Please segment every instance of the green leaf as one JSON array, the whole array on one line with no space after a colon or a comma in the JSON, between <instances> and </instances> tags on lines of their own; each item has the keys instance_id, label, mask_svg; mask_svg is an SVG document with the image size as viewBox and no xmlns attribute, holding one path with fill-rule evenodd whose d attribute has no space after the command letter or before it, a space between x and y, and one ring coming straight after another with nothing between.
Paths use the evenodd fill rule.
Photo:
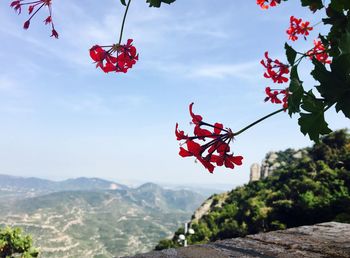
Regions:
<instances>
[{"instance_id":1,"label":"green leaf","mask_svg":"<svg viewBox=\"0 0 350 258\"><path fill-rule=\"evenodd\" d=\"M303 102L301 106L303 110L304 110L311 113L316 113L324 110L324 103L320 100L316 99L316 98L313 93L312 90L309 90L303 97Z\"/></svg>"},{"instance_id":2,"label":"green leaf","mask_svg":"<svg viewBox=\"0 0 350 258\"><path fill-rule=\"evenodd\" d=\"M334 57L339 55L340 54L339 47L338 48L339 41L343 36L343 35L346 31L346 30L350 31L350 15L346 15L344 11L338 11L333 8L330 6L326 8L326 13L329 18L322 19L323 23L331 25L330 31L327 36L327 40L331 43L330 45L331 49L329 52L330 55Z\"/></svg>"},{"instance_id":3,"label":"green leaf","mask_svg":"<svg viewBox=\"0 0 350 258\"><path fill-rule=\"evenodd\" d=\"M289 87L289 91L291 94L288 98L288 112L291 117L293 113L296 113L300 111L300 105L302 97L303 97L304 89L302 85L302 81L299 78L297 70L297 66L293 66L291 70L290 83Z\"/></svg>"},{"instance_id":4,"label":"green leaf","mask_svg":"<svg viewBox=\"0 0 350 258\"><path fill-rule=\"evenodd\" d=\"M329 42L326 37L320 34L319 33L319 38L324 46L327 47L329 44Z\"/></svg>"},{"instance_id":5,"label":"green leaf","mask_svg":"<svg viewBox=\"0 0 350 258\"><path fill-rule=\"evenodd\" d=\"M316 87L317 89L325 100L325 102L328 106L336 104L336 112L342 111L346 117L350 118L350 103L349 99L350 91L350 54L340 55L340 56L333 59L331 66L331 71L328 71L325 66L316 60L313 61L315 68L311 73L316 80L320 82L320 85Z\"/></svg>"},{"instance_id":6,"label":"green leaf","mask_svg":"<svg viewBox=\"0 0 350 258\"><path fill-rule=\"evenodd\" d=\"M318 9L318 10L323 8L324 6L322 2L322 0L301 0L302 4L302 6L309 6L312 11L313 9L313 11Z\"/></svg>"},{"instance_id":7,"label":"green leaf","mask_svg":"<svg viewBox=\"0 0 350 258\"><path fill-rule=\"evenodd\" d=\"M337 112L342 111L345 116L350 119L350 91L347 91L337 103L335 107Z\"/></svg>"},{"instance_id":8,"label":"green leaf","mask_svg":"<svg viewBox=\"0 0 350 258\"><path fill-rule=\"evenodd\" d=\"M126 4L125 0L120 0L121 4L125 6L126 6Z\"/></svg>"},{"instance_id":9,"label":"green leaf","mask_svg":"<svg viewBox=\"0 0 350 258\"><path fill-rule=\"evenodd\" d=\"M145 2L149 3L149 7L155 7L159 8L161 6L161 2L162 3L170 4L176 1L174 0L148 0Z\"/></svg>"},{"instance_id":10,"label":"green leaf","mask_svg":"<svg viewBox=\"0 0 350 258\"><path fill-rule=\"evenodd\" d=\"M332 64L332 71L342 82L338 84L333 84L333 88L327 88L323 87L319 89L321 93L326 96L333 97L335 101L336 105L335 107L337 112L342 111L344 115L348 118L350 118L350 54L345 54L347 55L342 55L334 60Z\"/></svg>"},{"instance_id":11,"label":"green leaf","mask_svg":"<svg viewBox=\"0 0 350 258\"><path fill-rule=\"evenodd\" d=\"M300 117L298 121L299 126L300 124L300 128L301 132L305 135L308 134L310 139L316 142L319 142L319 139L320 135L324 135L328 134L332 132L331 129L328 128L328 124L326 122L324 118L324 113L312 113L310 114L300 113Z\"/></svg>"},{"instance_id":12,"label":"green leaf","mask_svg":"<svg viewBox=\"0 0 350 258\"><path fill-rule=\"evenodd\" d=\"M350 1L348 0L332 0L330 4L330 7L337 11L349 10L350 8Z\"/></svg>"},{"instance_id":13,"label":"green leaf","mask_svg":"<svg viewBox=\"0 0 350 258\"><path fill-rule=\"evenodd\" d=\"M350 54L350 35L349 31L346 31L341 38L339 42L339 44L338 46L340 50L341 54ZM350 4L350 1L349 2Z\"/></svg>"},{"instance_id":14,"label":"green leaf","mask_svg":"<svg viewBox=\"0 0 350 258\"><path fill-rule=\"evenodd\" d=\"M317 99L314 95L311 90L303 96L303 102L301 108L310 113L300 113L300 117L298 121L301 131L304 135L308 134L311 140L316 141L314 142L319 142L320 135L329 134L331 131L328 126L324 118L325 107L325 103L321 100Z\"/></svg>"},{"instance_id":15,"label":"green leaf","mask_svg":"<svg viewBox=\"0 0 350 258\"><path fill-rule=\"evenodd\" d=\"M293 66L297 55L297 53L291 46L286 43L285 42L285 46L286 54L287 58L290 65Z\"/></svg>"}]
</instances>

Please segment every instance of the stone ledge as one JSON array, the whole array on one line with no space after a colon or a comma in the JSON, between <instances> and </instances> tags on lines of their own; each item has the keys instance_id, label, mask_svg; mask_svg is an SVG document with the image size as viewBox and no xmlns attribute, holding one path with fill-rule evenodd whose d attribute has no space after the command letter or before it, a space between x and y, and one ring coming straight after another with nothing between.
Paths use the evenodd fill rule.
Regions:
<instances>
[{"instance_id":1,"label":"stone ledge","mask_svg":"<svg viewBox=\"0 0 350 258\"><path fill-rule=\"evenodd\" d=\"M333 258L346 257L350 258L350 224L330 222L308 226L303 226L289 229L251 235L241 238L228 239L201 245L195 245L184 248L170 249L125 257L123 258L226 258L239 257L248 258L255 257L268 258L279 257L284 258L315 257L326 257Z\"/></svg>"}]
</instances>

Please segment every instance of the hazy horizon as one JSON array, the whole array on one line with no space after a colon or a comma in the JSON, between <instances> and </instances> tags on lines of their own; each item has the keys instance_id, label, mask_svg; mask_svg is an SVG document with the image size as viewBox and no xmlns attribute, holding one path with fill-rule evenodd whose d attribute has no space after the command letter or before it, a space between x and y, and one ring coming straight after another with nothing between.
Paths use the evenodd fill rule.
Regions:
<instances>
[{"instance_id":1,"label":"hazy horizon","mask_svg":"<svg viewBox=\"0 0 350 258\"><path fill-rule=\"evenodd\" d=\"M239 186L225 183L214 183L212 184L208 183L204 184L186 183L181 184L172 182L162 181L148 181L124 179L111 178L99 177L88 177L82 176L74 177L56 178L52 178L43 176L19 175L12 175L8 173L0 173L0 176L8 176L21 178L25 179L32 178L47 180L55 182L61 182L67 180L84 178L91 179L99 179L109 181L130 187L134 188L149 183L153 183L158 185L164 188L170 187L171 188L189 188L191 187L195 189L199 189L201 188L210 190L214 190L227 191Z\"/></svg>"}]
</instances>

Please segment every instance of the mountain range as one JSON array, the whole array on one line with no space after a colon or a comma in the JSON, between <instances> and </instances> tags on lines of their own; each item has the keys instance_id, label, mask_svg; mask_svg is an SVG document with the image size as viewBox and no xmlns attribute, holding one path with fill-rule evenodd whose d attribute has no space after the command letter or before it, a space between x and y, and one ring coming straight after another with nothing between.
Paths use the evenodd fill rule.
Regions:
<instances>
[{"instance_id":1,"label":"mountain range","mask_svg":"<svg viewBox=\"0 0 350 258\"><path fill-rule=\"evenodd\" d=\"M92 257L105 258L129 255L151 250L161 238L170 236L173 231L190 218L193 211L201 204L205 197L197 193L186 190L169 190L152 183L146 183L134 189L114 182L96 178L84 178L70 179L58 182L36 178L28 178L0 175L0 226L18 226L24 229L25 233L32 234L34 241L34 245L41 249L42 257Z\"/></svg>"}]
</instances>

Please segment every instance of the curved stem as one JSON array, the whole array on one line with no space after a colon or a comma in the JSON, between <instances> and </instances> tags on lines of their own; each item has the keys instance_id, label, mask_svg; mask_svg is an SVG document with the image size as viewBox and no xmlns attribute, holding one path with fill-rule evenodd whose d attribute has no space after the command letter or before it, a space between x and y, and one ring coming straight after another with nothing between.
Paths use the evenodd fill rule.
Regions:
<instances>
[{"instance_id":1,"label":"curved stem","mask_svg":"<svg viewBox=\"0 0 350 258\"><path fill-rule=\"evenodd\" d=\"M322 20L313 25L310 27L315 27L320 24L324 22Z\"/></svg>"},{"instance_id":2,"label":"curved stem","mask_svg":"<svg viewBox=\"0 0 350 258\"><path fill-rule=\"evenodd\" d=\"M285 108L281 108L283 109L280 109L265 116L252 123L235 133L234 132L234 136L236 136L242 133L253 126L274 115L281 112L285 110Z\"/></svg>"},{"instance_id":3,"label":"curved stem","mask_svg":"<svg viewBox=\"0 0 350 258\"><path fill-rule=\"evenodd\" d=\"M126 18L128 11L131 1L132 0L129 0L126 7L122 23L120 34L119 40L118 44L120 45L122 40L123 32L126 19Z\"/></svg>"}]
</instances>

